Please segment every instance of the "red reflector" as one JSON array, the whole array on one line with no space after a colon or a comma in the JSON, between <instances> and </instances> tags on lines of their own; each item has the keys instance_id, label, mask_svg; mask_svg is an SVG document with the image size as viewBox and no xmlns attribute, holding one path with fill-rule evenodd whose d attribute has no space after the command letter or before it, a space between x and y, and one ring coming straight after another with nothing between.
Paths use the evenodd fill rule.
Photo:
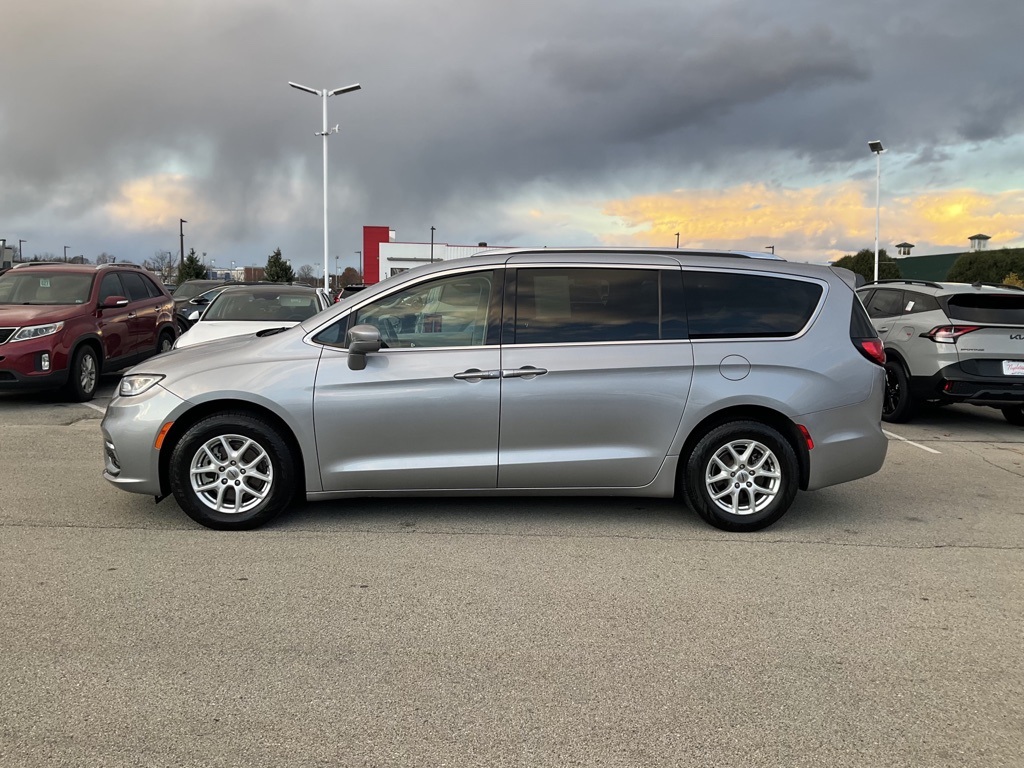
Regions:
<instances>
[{"instance_id":1,"label":"red reflector","mask_svg":"<svg viewBox=\"0 0 1024 768\"><path fill-rule=\"evenodd\" d=\"M814 443L806 427L802 425L797 425L797 427L804 439L808 450L812 450L814 447Z\"/></svg>"},{"instance_id":2,"label":"red reflector","mask_svg":"<svg viewBox=\"0 0 1024 768\"><path fill-rule=\"evenodd\" d=\"M855 340L855 343L862 354L868 359L880 365L884 365L885 361L885 355L883 342L877 338L864 338Z\"/></svg>"}]
</instances>

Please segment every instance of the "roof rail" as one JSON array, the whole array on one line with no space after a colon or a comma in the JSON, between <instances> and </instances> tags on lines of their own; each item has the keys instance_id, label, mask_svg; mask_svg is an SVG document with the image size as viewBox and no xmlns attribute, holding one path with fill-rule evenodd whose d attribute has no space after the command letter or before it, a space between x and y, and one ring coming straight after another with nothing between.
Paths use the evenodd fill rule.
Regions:
<instances>
[{"instance_id":1,"label":"roof rail","mask_svg":"<svg viewBox=\"0 0 1024 768\"><path fill-rule=\"evenodd\" d=\"M892 284L897 283L902 284L919 285L941 289L944 287L940 284L934 281L904 278L897 278L895 279L882 279L874 281L869 281L860 287L865 287L873 285L888 284Z\"/></svg>"},{"instance_id":2,"label":"roof rail","mask_svg":"<svg viewBox=\"0 0 1024 768\"><path fill-rule=\"evenodd\" d=\"M979 281L971 283L972 287L979 288L983 287L1004 288L1012 290L1024 291L1024 288L1014 285L1003 283L985 282Z\"/></svg>"}]
</instances>

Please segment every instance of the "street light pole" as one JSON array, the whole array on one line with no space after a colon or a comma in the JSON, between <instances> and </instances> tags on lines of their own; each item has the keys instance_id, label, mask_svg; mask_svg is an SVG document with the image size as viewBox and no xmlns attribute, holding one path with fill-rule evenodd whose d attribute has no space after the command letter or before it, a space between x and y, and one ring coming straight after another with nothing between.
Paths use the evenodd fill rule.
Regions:
<instances>
[{"instance_id":1,"label":"street light pole","mask_svg":"<svg viewBox=\"0 0 1024 768\"><path fill-rule=\"evenodd\" d=\"M880 217L880 157L885 150L880 140L868 141L869 150L876 154L876 219L875 234L874 257L874 281L878 282L879 276L879 239Z\"/></svg>"},{"instance_id":2,"label":"street light pole","mask_svg":"<svg viewBox=\"0 0 1024 768\"><path fill-rule=\"evenodd\" d=\"M365 276L363 273L362 250L358 250L354 252L357 254L357 260L360 280L365 283Z\"/></svg>"},{"instance_id":3,"label":"street light pole","mask_svg":"<svg viewBox=\"0 0 1024 768\"><path fill-rule=\"evenodd\" d=\"M180 218L179 223L180 251L179 268L179 277L183 266L184 254L183 225L185 223L189 223L185 220Z\"/></svg>"},{"instance_id":4,"label":"street light pole","mask_svg":"<svg viewBox=\"0 0 1024 768\"><path fill-rule=\"evenodd\" d=\"M329 267L328 260L329 256L328 215L328 148L327 139L329 135L339 130L339 124L329 131L327 120L327 97L360 90L361 86L357 84L330 90L326 89L318 90L289 81L288 83L291 87L322 97L323 131L316 134L323 137L323 174L324 262L324 289L329 289L327 284Z\"/></svg>"},{"instance_id":5,"label":"street light pole","mask_svg":"<svg viewBox=\"0 0 1024 768\"><path fill-rule=\"evenodd\" d=\"M678 233L675 233L676 241L676 249L678 249L680 244L680 233L676 232Z\"/></svg>"},{"instance_id":6,"label":"street light pole","mask_svg":"<svg viewBox=\"0 0 1024 768\"><path fill-rule=\"evenodd\" d=\"M431 226L430 230L431 230L430 258L431 264L434 259L433 255L434 251L434 239L435 227Z\"/></svg>"},{"instance_id":7,"label":"street light pole","mask_svg":"<svg viewBox=\"0 0 1024 768\"><path fill-rule=\"evenodd\" d=\"M65 245L64 248L64 261L66 264L67 260L67 254L69 247L70 246Z\"/></svg>"},{"instance_id":8,"label":"street light pole","mask_svg":"<svg viewBox=\"0 0 1024 768\"><path fill-rule=\"evenodd\" d=\"M23 248L23 244L28 241L23 239L19 239L19 259L23 262L25 261L24 257Z\"/></svg>"}]
</instances>

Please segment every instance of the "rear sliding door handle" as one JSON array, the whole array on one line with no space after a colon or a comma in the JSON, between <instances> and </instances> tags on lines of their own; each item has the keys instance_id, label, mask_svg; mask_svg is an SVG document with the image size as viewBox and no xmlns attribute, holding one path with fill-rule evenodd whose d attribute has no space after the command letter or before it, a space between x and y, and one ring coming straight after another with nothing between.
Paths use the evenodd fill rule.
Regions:
<instances>
[{"instance_id":1,"label":"rear sliding door handle","mask_svg":"<svg viewBox=\"0 0 1024 768\"><path fill-rule=\"evenodd\" d=\"M497 379L501 377L501 371L497 370L482 371L478 369L472 368L463 372L454 374L454 378L461 380L474 381L478 381L484 379Z\"/></svg>"},{"instance_id":2,"label":"rear sliding door handle","mask_svg":"<svg viewBox=\"0 0 1024 768\"><path fill-rule=\"evenodd\" d=\"M504 378L524 378L531 379L537 376L548 373L547 369L530 366L525 366L518 369L501 369L501 376Z\"/></svg>"}]
</instances>

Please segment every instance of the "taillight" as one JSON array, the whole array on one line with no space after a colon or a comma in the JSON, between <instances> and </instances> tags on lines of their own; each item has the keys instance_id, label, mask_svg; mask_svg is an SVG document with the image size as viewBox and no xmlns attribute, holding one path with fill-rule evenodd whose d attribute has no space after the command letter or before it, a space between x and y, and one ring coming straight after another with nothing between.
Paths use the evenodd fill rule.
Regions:
<instances>
[{"instance_id":1,"label":"taillight","mask_svg":"<svg viewBox=\"0 0 1024 768\"><path fill-rule=\"evenodd\" d=\"M869 360L879 365L884 365L885 361L885 355L883 342L876 337L874 338L867 338L853 339L853 341L859 351Z\"/></svg>"},{"instance_id":2,"label":"taillight","mask_svg":"<svg viewBox=\"0 0 1024 768\"><path fill-rule=\"evenodd\" d=\"M979 330L980 326L957 325L949 325L945 326L938 326L925 333L920 334L921 337L928 338L935 342L940 343L955 344L958 338L968 333Z\"/></svg>"}]
</instances>

